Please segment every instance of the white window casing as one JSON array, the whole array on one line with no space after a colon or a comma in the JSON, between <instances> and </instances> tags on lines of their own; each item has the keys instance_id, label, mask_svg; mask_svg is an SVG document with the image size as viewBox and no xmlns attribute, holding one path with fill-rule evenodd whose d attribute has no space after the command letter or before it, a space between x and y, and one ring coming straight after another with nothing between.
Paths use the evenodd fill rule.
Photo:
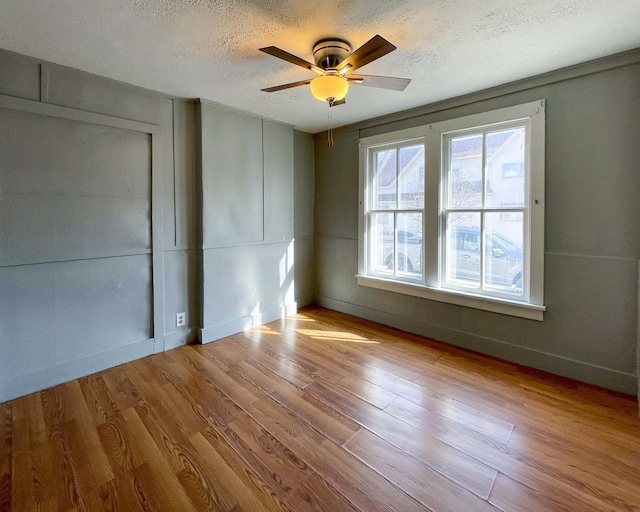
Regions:
<instances>
[{"instance_id":1,"label":"white window casing","mask_svg":"<svg viewBox=\"0 0 640 512\"><path fill-rule=\"evenodd\" d=\"M544 309L544 224L545 100L533 102L360 139L359 211L358 284L443 302L542 321ZM408 278L396 275L383 275L372 268L370 250L371 227L369 222L372 197L372 154L377 150L404 146L424 142L424 177L425 185L422 231L421 275ZM482 134L481 196L483 205L469 209L469 216L478 214L481 246L479 250L479 290L447 281L445 256L452 247L447 244L445 215L459 212L446 201L448 174L447 150L450 139L463 137L467 134ZM524 133L524 203L522 207L510 207L508 202L488 205L488 193L485 138L494 133L490 130L507 130L512 127L525 128L518 133ZM496 212L501 220L504 213L522 219L522 285L512 291L507 288L485 286L484 273L496 260L485 253L484 246L489 236L484 229L485 216L489 217ZM394 234L394 244L399 240Z\"/></svg>"}]
</instances>

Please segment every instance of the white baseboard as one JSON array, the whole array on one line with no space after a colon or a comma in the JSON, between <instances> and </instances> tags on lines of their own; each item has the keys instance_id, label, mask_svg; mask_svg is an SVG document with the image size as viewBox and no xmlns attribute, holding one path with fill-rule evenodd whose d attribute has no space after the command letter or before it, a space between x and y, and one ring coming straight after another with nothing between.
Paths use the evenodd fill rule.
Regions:
<instances>
[{"instance_id":1,"label":"white baseboard","mask_svg":"<svg viewBox=\"0 0 640 512\"><path fill-rule=\"evenodd\" d=\"M249 315L234 319L229 321L199 329L199 341L204 344L262 325L296 314L297 310L297 303L294 303L266 310L254 315Z\"/></svg>"},{"instance_id":2,"label":"white baseboard","mask_svg":"<svg viewBox=\"0 0 640 512\"><path fill-rule=\"evenodd\" d=\"M131 361L150 355L154 353L154 339L149 339L122 347L93 355L77 360L67 362L31 373L0 381L0 403L10 400L94 373Z\"/></svg>"}]
</instances>

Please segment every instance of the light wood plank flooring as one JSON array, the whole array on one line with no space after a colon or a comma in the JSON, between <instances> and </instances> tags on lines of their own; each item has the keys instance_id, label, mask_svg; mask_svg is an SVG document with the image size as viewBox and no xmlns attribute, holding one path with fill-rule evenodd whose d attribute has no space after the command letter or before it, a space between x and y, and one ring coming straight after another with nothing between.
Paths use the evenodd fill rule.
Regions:
<instances>
[{"instance_id":1,"label":"light wood plank flooring","mask_svg":"<svg viewBox=\"0 0 640 512\"><path fill-rule=\"evenodd\" d=\"M0 405L0 510L237 511L491 511L573 511L640 510L640 423L635 400L316 307L309 307L287 321L277 322L203 346L188 346L139 360Z\"/></svg>"}]
</instances>

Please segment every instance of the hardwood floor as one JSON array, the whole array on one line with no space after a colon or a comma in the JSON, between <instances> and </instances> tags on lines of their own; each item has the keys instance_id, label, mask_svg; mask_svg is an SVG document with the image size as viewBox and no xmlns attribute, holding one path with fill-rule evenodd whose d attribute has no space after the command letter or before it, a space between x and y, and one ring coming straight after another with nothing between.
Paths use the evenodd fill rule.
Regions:
<instances>
[{"instance_id":1,"label":"hardwood floor","mask_svg":"<svg viewBox=\"0 0 640 512\"><path fill-rule=\"evenodd\" d=\"M202 346L188 346L142 359L0 405L0 510L237 511L491 511L571 511L640 510L640 424L635 400L320 308L311 306L294 317Z\"/></svg>"}]
</instances>

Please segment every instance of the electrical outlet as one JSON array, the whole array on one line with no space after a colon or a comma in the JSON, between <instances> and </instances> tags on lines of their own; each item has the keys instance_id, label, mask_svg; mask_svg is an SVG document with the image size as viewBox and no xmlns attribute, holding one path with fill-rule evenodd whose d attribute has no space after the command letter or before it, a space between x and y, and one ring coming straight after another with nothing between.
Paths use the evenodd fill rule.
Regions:
<instances>
[{"instance_id":1,"label":"electrical outlet","mask_svg":"<svg viewBox=\"0 0 640 512\"><path fill-rule=\"evenodd\" d=\"M181 312L176 315L176 323L177 327L185 326L186 316L185 312Z\"/></svg>"}]
</instances>

